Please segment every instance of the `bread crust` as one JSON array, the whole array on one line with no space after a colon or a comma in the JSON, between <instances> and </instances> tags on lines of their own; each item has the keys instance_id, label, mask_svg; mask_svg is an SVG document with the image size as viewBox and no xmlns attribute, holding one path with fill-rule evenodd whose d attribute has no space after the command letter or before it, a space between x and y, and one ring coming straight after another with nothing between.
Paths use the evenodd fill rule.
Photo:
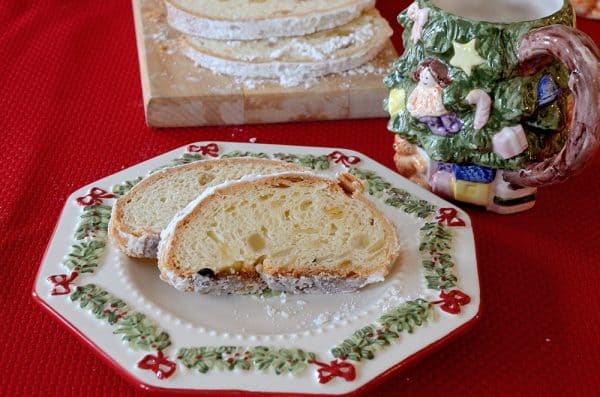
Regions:
<instances>
[{"instance_id":1,"label":"bread crust","mask_svg":"<svg viewBox=\"0 0 600 397\"><path fill-rule=\"evenodd\" d=\"M201 160L193 163L167 168L157 172L144 179L137 184L126 194L118 199L113 206L108 229L109 238L117 247L117 248L128 256L138 258L156 258L158 245L160 238L161 230L154 230L145 228L141 229L135 229L124 223L123 219L125 207L131 197L139 194L143 194L148 187L175 173L187 170L191 170L199 168L213 168L226 165L233 166L242 166L250 164L267 164L277 161L283 167L293 171L305 170L304 168L295 164L282 162L277 160L273 160L256 158L229 158L225 159L215 159Z\"/></svg>"},{"instance_id":2,"label":"bread crust","mask_svg":"<svg viewBox=\"0 0 600 397\"><path fill-rule=\"evenodd\" d=\"M207 285L224 281L217 275L209 280L196 274L190 274L183 271L178 267L171 249L178 242L180 235L176 232L197 216L213 201L218 200L220 195L233 194L248 187L284 185L294 183L304 183L308 185L325 181L329 184L329 188L339 193L341 192L359 201L370 209L371 213L382 222L388 247L385 260L373 266L374 270L361 272L356 270L348 271L315 266L309 271L297 271L292 264L285 263L268 266L257 265L254 272L264 282L263 287L295 293L344 293L354 291L370 283L382 281L388 273L399 253L398 239L394 227L384 215L363 195L364 187L358 179L347 173L342 173L337 181L309 173L286 173L262 177L255 180L243 180L217 187L205 197L200 197L198 202L179 215L163 233L158 252L158 265L162 275L160 278L181 290L202 293L207 290L214 291ZM217 288L225 293L237 293L235 286ZM200 277L202 281L203 288L198 287Z\"/></svg>"},{"instance_id":3,"label":"bread crust","mask_svg":"<svg viewBox=\"0 0 600 397\"><path fill-rule=\"evenodd\" d=\"M297 277L271 276L257 272L252 275L224 274L213 277L208 277L195 274L188 278L182 278L169 271L162 272L159 278L184 292L194 292L198 294L230 295L235 294L250 294L259 293L267 289L294 294L322 293L327 294L350 293L355 291L374 281L383 281L383 277L379 279L371 279L364 277L344 278L325 275L307 277L303 276Z\"/></svg>"},{"instance_id":4,"label":"bread crust","mask_svg":"<svg viewBox=\"0 0 600 397\"><path fill-rule=\"evenodd\" d=\"M267 16L262 18L229 20L228 19L211 17L193 11L178 7L171 1L166 0L167 18L169 25L183 33L190 35L222 40L252 40L273 37L300 36L336 27L349 22L367 9L375 7L375 0L356 0L345 6L341 7L288 16Z\"/></svg>"}]
</instances>

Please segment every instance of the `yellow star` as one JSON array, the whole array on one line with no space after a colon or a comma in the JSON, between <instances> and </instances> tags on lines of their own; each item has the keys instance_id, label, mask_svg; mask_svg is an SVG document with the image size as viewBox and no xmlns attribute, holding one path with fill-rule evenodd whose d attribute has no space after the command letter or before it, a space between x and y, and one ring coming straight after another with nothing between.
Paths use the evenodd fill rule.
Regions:
<instances>
[{"instance_id":1,"label":"yellow star","mask_svg":"<svg viewBox=\"0 0 600 397\"><path fill-rule=\"evenodd\" d=\"M392 117L393 116L401 112L405 108L406 100L406 94L404 89L395 88L390 91L388 102L388 111Z\"/></svg>"},{"instance_id":2,"label":"yellow star","mask_svg":"<svg viewBox=\"0 0 600 397\"><path fill-rule=\"evenodd\" d=\"M484 63L485 59L481 58L477 52L475 47L476 39L474 39L469 42L464 44L453 41L454 49L454 55L450 61L450 64L461 69L470 77L473 68Z\"/></svg>"}]
</instances>

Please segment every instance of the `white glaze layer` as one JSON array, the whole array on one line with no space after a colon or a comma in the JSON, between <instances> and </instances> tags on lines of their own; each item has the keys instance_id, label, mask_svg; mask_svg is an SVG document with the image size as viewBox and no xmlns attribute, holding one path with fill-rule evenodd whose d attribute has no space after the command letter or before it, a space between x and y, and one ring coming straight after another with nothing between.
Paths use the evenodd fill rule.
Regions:
<instances>
[{"instance_id":1,"label":"white glaze layer","mask_svg":"<svg viewBox=\"0 0 600 397\"><path fill-rule=\"evenodd\" d=\"M245 78L261 78L278 79L281 85L285 87L296 86L308 79L345 71L357 68L376 57L381 51L387 42L388 36L381 36L380 40L369 47L344 58L328 59L312 62L294 62L278 61L255 63L217 57L187 45L183 50L183 54L193 61L197 65L217 73Z\"/></svg>"},{"instance_id":2,"label":"white glaze layer","mask_svg":"<svg viewBox=\"0 0 600 397\"><path fill-rule=\"evenodd\" d=\"M319 11L301 16L291 16L263 19L235 20L237 21L212 19L196 15L179 8L166 1L168 23L174 28L186 34L208 38L224 40L252 40L273 37L300 36L323 30L330 29L347 23L358 16L364 10L374 7L375 0L361 0L353 4L343 8Z\"/></svg>"}]
</instances>

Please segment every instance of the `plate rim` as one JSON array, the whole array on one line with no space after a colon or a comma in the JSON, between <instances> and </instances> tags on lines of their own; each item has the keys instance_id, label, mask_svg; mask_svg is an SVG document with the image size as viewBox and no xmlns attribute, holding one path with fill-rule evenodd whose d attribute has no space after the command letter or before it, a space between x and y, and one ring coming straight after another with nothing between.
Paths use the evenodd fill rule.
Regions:
<instances>
[{"instance_id":1,"label":"plate rim","mask_svg":"<svg viewBox=\"0 0 600 397\"><path fill-rule=\"evenodd\" d=\"M270 397L274 396L293 397L303 397L312 396L316 394L310 393L272 392L254 391L239 389L189 389L157 387L141 380L125 368L87 337L74 325L59 313L51 308L37 293L34 288L32 295L33 299L43 309L65 329L69 331L84 346L88 348L108 366L131 385L141 391L158 395L170 394L176 396L185 396L196 395L213 396L220 395L231 396L241 394L257 397ZM407 369L422 359L439 350L473 328L481 320L482 310L482 302L480 297L478 311L472 318L443 337L431 343L426 347L411 355L354 390L343 394L319 393L323 395L345 397L357 397L380 385L393 376Z\"/></svg>"},{"instance_id":2,"label":"plate rim","mask_svg":"<svg viewBox=\"0 0 600 397\"><path fill-rule=\"evenodd\" d=\"M39 261L32 287L32 299L46 311L65 328L115 372L138 390L157 395L162 395L166 394L178 396L200 395L204 396L221 395L236 395L243 393L253 396L272 396L299 397L314 396L314 393L308 393L248 390L240 389L200 389L161 387L147 383L117 361L107 352L100 347L80 329L49 304L36 290L49 249L58 231L60 222L67 207L76 193L118 173L125 172L144 163L149 162L172 152L183 151L193 145L199 145L211 143L230 145L243 144L248 146L249 142L227 141L212 141L205 140L191 142L185 145L180 145L122 169L101 177L90 183L76 188L68 195L58 216L55 221L55 226L46 246L44 253ZM429 191L417 185L411 184L411 186L427 196L437 199L460 211L461 215L468 219L470 227L469 233L473 243L476 277L478 292L477 310L473 316L440 338L429 343L419 350L393 365L354 389L345 393L332 393L324 390L318 394L334 396L352 397L361 395L410 367L420 360L438 350L472 329L481 319L483 305L479 255L477 248L477 237L474 232L472 219L463 209L435 195ZM283 148L289 148L338 150L353 154L357 154L390 171L395 172L366 154L349 148L339 147L296 145L287 145L272 143L261 144L257 143L249 144L258 146L275 146ZM396 174L399 178L406 179L400 175Z\"/></svg>"}]
</instances>

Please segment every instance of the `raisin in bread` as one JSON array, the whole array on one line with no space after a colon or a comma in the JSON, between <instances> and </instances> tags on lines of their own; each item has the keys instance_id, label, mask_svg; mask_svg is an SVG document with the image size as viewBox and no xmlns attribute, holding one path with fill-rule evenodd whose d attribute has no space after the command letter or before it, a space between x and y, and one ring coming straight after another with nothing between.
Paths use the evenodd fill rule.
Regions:
<instances>
[{"instance_id":1,"label":"raisin in bread","mask_svg":"<svg viewBox=\"0 0 600 397\"><path fill-rule=\"evenodd\" d=\"M347 23L358 16L363 10L374 7L375 0L313 0L309 1L283 0L165 0L169 25L183 33L195 36L224 40L248 40L287 36L299 36L309 34L321 30L330 29Z\"/></svg>"},{"instance_id":2,"label":"raisin in bread","mask_svg":"<svg viewBox=\"0 0 600 397\"><path fill-rule=\"evenodd\" d=\"M133 187L128 193L117 200L113 208L109 226L109 236L121 251L129 256L144 258L155 258L161 230L167 226L175 214L209 187L250 174L269 174L286 171L305 170L305 168L296 165L274 160L247 158L233 158L229 159L207 160L170 168L154 173Z\"/></svg>"},{"instance_id":3,"label":"raisin in bread","mask_svg":"<svg viewBox=\"0 0 600 397\"><path fill-rule=\"evenodd\" d=\"M291 37L250 41L222 41L190 36L185 37L186 46L183 50L184 54L198 65L218 73L243 77L274 78L285 79L291 77L303 79L337 73L356 68L371 60L379 54L393 32L387 21L373 8L346 25L300 37Z\"/></svg>"},{"instance_id":4,"label":"raisin in bread","mask_svg":"<svg viewBox=\"0 0 600 397\"><path fill-rule=\"evenodd\" d=\"M343 174L336 180L308 173L283 173L269 176L248 177L208 189L176 216L162 232L158 256L158 264L162 279L180 290L220 294L256 292L266 288L294 293L327 293L352 292L370 283L383 281L398 254L398 243L395 228L363 194L364 188L360 181L348 174Z\"/></svg>"}]
</instances>

